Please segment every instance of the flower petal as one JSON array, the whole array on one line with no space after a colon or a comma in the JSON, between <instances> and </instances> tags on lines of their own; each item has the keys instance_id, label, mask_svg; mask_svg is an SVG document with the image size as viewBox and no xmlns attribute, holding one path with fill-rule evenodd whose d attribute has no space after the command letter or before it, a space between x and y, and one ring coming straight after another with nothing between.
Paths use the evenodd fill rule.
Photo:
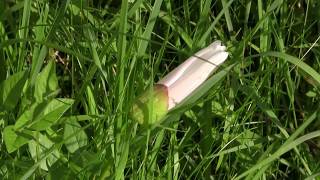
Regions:
<instances>
[{"instance_id":1,"label":"flower petal","mask_svg":"<svg viewBox=\"0 0 320 180\"><path fill-rule=\"evenodd\" d=\"M206 80L217 67L227 59L228 53L224 51L226 48L225 46L221 46L221 41L216 41L206 48L201 50L193 56L187 59L184 63L179 66L157 83L162 84L168 87L169 105L169 110L174 107L183 100L189 95Z\"/></svg>"}]
</instances>

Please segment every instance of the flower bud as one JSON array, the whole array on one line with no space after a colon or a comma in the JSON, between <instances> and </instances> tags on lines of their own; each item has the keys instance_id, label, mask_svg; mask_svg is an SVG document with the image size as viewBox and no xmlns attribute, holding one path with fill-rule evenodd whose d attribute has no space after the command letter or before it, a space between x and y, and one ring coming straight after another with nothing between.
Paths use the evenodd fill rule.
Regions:
<instances>
[{"instance_id":1,"label":"flower bud","mask_svg":"<svg viewBox=\"0 0 320 180\"><path fill-rule=\"evenodd\" d=\"M222 45L220 41L215 41L214 43L196 53L196 54L189 58L176 68L159 81L151 90L147 91L137 98L133 105L131 112L132 118L141 124L147 123L148 124L152 124L162 119L168 112L170 110L180 103L202 84L204 83L206 79L210 76L215 69L227 59L228 55L226 51L226 47Z\"/></svg>"}]
</instances>

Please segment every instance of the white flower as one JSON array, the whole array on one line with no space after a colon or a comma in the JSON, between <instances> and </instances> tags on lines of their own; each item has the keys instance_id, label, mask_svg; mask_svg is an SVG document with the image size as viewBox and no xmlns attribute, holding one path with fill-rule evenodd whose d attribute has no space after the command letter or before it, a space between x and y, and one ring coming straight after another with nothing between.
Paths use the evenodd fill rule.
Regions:
<instances>
[{"instance_id":1,"label":"white flower","mask_svg":"<svg viewBox=\"0 0 320 180\"><path fill-rule=\"evenodd\" d=\"M196 54L189 58L187 60L172 71L156 84L162 84L168 88L168 111L174 107L183 100L189 95L207 79L215 69L227 59L228 55L226 51L226 47L222 45L220 41L215 41L214 43L196 53Z\"/></svg>"},{"instance_id":2,"label":"white flower","mask_svg":"<svg viewBox=\"0 0 320 180\"><path fill-rule=\"evenodd\" d=\"M168 111L172 109L178 104L182 101L188 96L196 89L211 75L214 70L226 60L228 56L228 52L226 52L226 47L221 44L221 41L216 41L212 43L212 44L196 53L196 54L189 58L184 62L168 74L155 85L152 92L148 91L139 96L133 105L131 112L132 117L140 123L142 124L145 123L151 124L160 120L166 115Z\"/></svg>"}]
</instances>

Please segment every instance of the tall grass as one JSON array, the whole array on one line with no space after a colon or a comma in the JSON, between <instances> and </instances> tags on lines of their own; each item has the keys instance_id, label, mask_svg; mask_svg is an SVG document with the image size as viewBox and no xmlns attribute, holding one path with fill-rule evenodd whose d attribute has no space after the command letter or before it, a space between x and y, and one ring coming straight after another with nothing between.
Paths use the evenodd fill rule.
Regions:
<instances>
[{"instance_id":1,"label":"tall grass","mask_svg":"<svg viewBox=\"0 0 320 180\"><path fill-rule=\"evenodd\" d=\"M319 107L320 63L319 41L320 37L320 3L316 0L258 0L254 1L244 0L177 0L134 0L112 1L71 0L63 1L35 0L15 1L5 0L0 3L0 178L6 179L219 179L320 179L320 111ZM129 111L135 98L149 88L162 77L194 53L217 39L222 41L228 48L229 58L212 77L180 106L168 114L161 123L148 127L139 125L130 118Z\"/></svg>"}]
</instances>

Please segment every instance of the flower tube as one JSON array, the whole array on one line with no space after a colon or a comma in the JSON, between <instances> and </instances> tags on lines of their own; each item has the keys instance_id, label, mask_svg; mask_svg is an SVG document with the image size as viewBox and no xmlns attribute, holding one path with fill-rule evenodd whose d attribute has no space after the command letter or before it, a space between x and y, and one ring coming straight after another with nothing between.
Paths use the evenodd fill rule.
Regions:
<instances>
[{"instance_id":1,"label":"flower tube","mask_svg":"<svg viewBox=\"0 0 320 180\"><path fill-rule=\"evenodd\" d=\"M155 85L151 90L147 91L137 98L133 105L131 112L131 117L141 124L147 123L148 124L152 124L162 119L168 112L185 99L196 89L205 82L207 78L211 75L214 70L227 59L228 55L226 51L226 47L222 45L220 41L216 41L212 43L212 44L196 53L196 54L189 58L176 68L159 81Z\"/></svg>"}]
</instances>

